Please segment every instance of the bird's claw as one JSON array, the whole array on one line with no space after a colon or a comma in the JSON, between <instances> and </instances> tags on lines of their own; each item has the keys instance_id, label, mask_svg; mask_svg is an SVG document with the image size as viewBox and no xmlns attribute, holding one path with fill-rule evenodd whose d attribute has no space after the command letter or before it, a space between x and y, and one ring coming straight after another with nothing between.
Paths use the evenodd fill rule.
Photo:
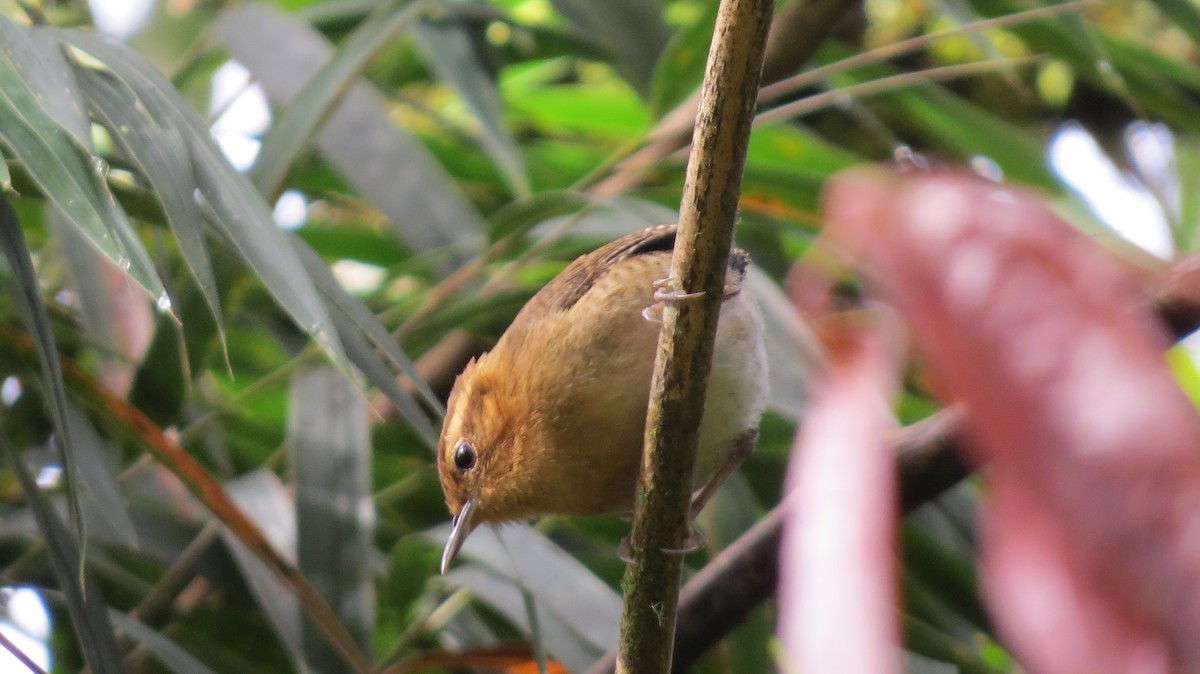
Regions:
<instances>
[{"instance_id":1,"label":"bird's claw","mask_svg":"<svg viewBox=\"0 0 1200 674\"><path fill-rule=\"evenodd\" d=\"M675 278L667 277L655 281L654 284L655 291L653 296L656 301L663 302L673 302L692 299L696 299L704 296L704 291L693 292L689 293L677 287L679 282Z\"/></svg>"},{"instance_id":2,"label":"bird's claw","mask_svg":"<svg viewBox=\"0 0 1200 674\"><path fill-rule=\"evenodd\" d=\"M675 287L678 282L674 279L669 277L655 280L653 284L654 288L653 298L656 302L642 310L642 316L646 321L659 323L663 322L663 314L667 303L695 299L705 296L703 291L689 293Z\"/></svg>"}]
</instances>

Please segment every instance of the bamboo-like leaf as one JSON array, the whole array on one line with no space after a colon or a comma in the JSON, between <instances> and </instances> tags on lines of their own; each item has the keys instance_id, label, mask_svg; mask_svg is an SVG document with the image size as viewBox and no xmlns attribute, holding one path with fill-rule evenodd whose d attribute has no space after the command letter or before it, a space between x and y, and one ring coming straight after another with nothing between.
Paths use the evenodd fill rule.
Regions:
<instances>
[{"instance_id":1,"label":"bamboo-like leaf","mask_svg":"<svg viewBox=\"0 0 1200 674\"><path fill-rule=\"evenodd\" d=\"M276 193L294 161L307 147L321 124L376 54L399 33L414 23L429 4L423 0L388 0L378 6L305 84L301 90L283 107L264 138L256 161L251 171L251 179L263 194L272 195ZM265 8L243 8L232 10L233 16L226 21L238 23L248 11L252 16L265 13Z\"/></svg>"},{"instance_id":2,"label":"bamboo-like leaf","mask_svg":"<svg viewBox=\"0 0 1200 674\"><path fill-rule=\"evenodd\" d=\"M110 609L109 616L112 623L149 651L166 667L177 674L216 674L212 670L165 635L147 626L138 620L124 613Z\"/></svg>"},{"instance_id":3,"label":"bamboo-like leaf","mask_svg":"<svg viewBox=\"0 0 1200 674\"><path fill-rule=\"evenodd\" d=\"M414 28L416 43L426 63L441 79L452 87L481 124L480 141L518 198L529 196L531 189L528 176L517 144L505 123L496 84L479 62L466 29L463 25L446 22L421 21Z\"/></svg>"},{"instance_id":4,"label":"bamboo-like leaf","mask_svg":"<svg viewBox=\"0 0 1200 674\"><path fill-rule=\"evenodd\" d=\"M345 291L319 257L299 239L292 241L303 264L326 299L330 313L338 319L336 323L348 356L370 381L386 395L421 438L425 440L431 449L436 447L438 434L413 397L398 385L393 370L386 365L380 353L412 381L423 401L440 416L446 413L443 404L417 370L415 365L366 306Z\"/></svg>"},{"instance_id":5,"label":"bamboo-like leaf","mask_svg":"<svg viewBox=\"0 0 1200 674\"><path fill-rule=\"evenodd\" d=\"M17 312L33 337L38 355L44 395L43 400L56 429L68 491L71 519L77 539L86 541L85 522L81 514L80 495L81 476L77 463L78 451L75 445L73 430L68 420L68 405L57 346L47 311L39 292L38 281L20 223L6 196L0 193L0 246L5 256L13 284L12 293ZM75 561L81 569L84 562L81 557Z\"/></svg>"},{"instance_id":6,"label":"bamboo-like leaf","mask_svg":"<svg viewBox=\"0 0 1200 674\"><path fill-rule=\"evenodd\" d=\"M207 247L203 239L201 213L194 196L196 185L191 152L179 128L162 128L144 107L132 104L139 99L128 86L108 73L81 67L78 72L79 83L90 109L106 127L125 155L130 158L153 187L162 204L164 213L185 262L203 296L217 327L218 337L224 344L225 332L215 280Z\"/></svg>"},{"instance_id":7,"label":"bamboo-like leaf","mask_svg":"<svg viewBox=\"0 0 1200 674\"><path fill-rule=\"evenodd\" d=\"M582 671L598 657L616 645L620 608L618 595L581 564L539 532L524 525L513 525L498 529L482 529L468 539L462 550L463 555L485 565L487 569L471 566L457 568L448 575L449 581L468 587L490 606L527 630L532 630L525 605L524 592L530 593L535 600L538 614L537 622L543 632L547 651L573 671ZM444 541L449 527L442 526L429 532L432 540ZM580 605L589 606L587 613L574 608Z\"/></svg>"},{"instance_id":8,"label":"bamboo-like leaf","mask_svg":"<svg viewBox=\"0 0 1200 674\"><path fill-rule=\"evenodd\" d=\"M277 593L300 599L308 616L321 626L327 638L338 645L352 671L362 673L370 670L366 660L324 600L304 577L295 570L294 555L288 557L280 550L292 550L286 518L275 517L270 523L280 525L281 531L274 531L270 537L255 525L224 489L200 463L139 409L108 391L71 361L63 359L61 366L75 392L98 412L105 414L118 429L135 431L144 448L180 479L188 488L227 528L228 539L240 541L238 549L256 557L284 581L284 589L274 586L267 588L273 598ZM23 334L0 325L0 347L6 347L23 360L30 361L37 348ZM265 489L264 485L251 485Z\"/></svg>"},{"instance_id":9,"label":"bamboo-like leaf","mask_svg":"<svg viewBox=\"0 0 1200 674\"><path fill-rule=\"evenodd\" d=\"M1160 10L1191 38L1193 44L1200 44L1200 12L1194 4L1188 0L1153 0Z\"/></svg>"},{"instance_id":10,"label":"bamboo-like leaf","mask_svg":"<svg viewBox=\"0 0 1200 674\"><path fill-rule=\"evenodd\" d=\"M5 18L0 17L0 137L44 195L65 213L69 220L84 233L93 244L155 298L164 297L164 290L151 261L123 210L116 203L104 180L105 164L88 151L73 134L58 123L54 115L67 118L71 103L56 103L53 114L41 104L38 93L24 77L25 69L18 65L18 53L38 49L26 31L15 26Z\"/></svg>"},{"instance_id":11,"label":"bamboo-like leaf","mask_svg":"<svg viewBox=\"0 0 1200 674\"><path fill-rule=\"evenodd\" d=\"M383 100L369 84L359 82L350 84L339 105L329 115L316 141L321 152L358 190L387 216L399 237L419 252L454 245L462 262L477 248L486 223L431 154L416 140L392 123ZM325 39L303 23L264 4L251 4L232 7L216 24L216 31L234 57L254 74L275 105L286 105L333 55ZM268 43L261 40L264 33L274 36Z\"/></svg>"},{"instance_id":12,"label":"bamboo-like leaf","mask_svg":"<svg viewBox=\"0 0 1200 674\"><path fill-rule=\"evenodd\" d=\"M59 45L42 34L19 27L7 21L0 21L0 44L5 45L4 51L22 78L36 94L37 99L50 119L71 135L79 146L92 151L92 141L89 120L72 70Z\"/></svg>"},{"instance_id":13,"label":"bamboo-like leaf","mask_svg":"<svg viewBox=\"0 0 1200 674\"><path fill-rule=\"evenodd\" d=\"M120 357L121 349L116 317L112 311L112 289L106 279L105 258L87 243L86 237L66 219L62 211L48 203L43 210L43 218L58 242L64 267L78 298L78 313L81 320L84 333L98 351L106 356Z\"/></svg>"},{"instance_id":14,"label":"bamboo-like leaf","mask_svg":"<svg viewBox=\"0 0 1200 674\"><path fill-rule=\"evenodd\" d=\"M904 634L904 641L913 652L925 657L954 665L961 674L1000 674L1001 670L990 666L970 647L958 641L951 636L906 614L901 621Z\"/></svg>"},{"instance_id":15,"label":"bamboo-like leaf","mask_svg":"<svg viewBox=\"0 0 1200 674\"><path fill-rule=\"evenodd\" d=\"M245 177L232 168L212 139L207 128L165 77L132 51L88 33L47 28L55 38L87 53L103 62L117 79L125 83L157 123L164 129L175 129L184 137L190 148L198 187L213 212L212 223L237 250L292 319L316 341L337 366L349 374L352 370L342 350L335 331L316 290L279 229L275 226L270 208Z\"/></svg>"},{"instance_id":16,"label":"bamboo-like leaf","mask_svg":"<svg viewBox=\"0 0 1200 674\"><path fill-rule=\"evenodd\" d=\"M10 171L7 162L4 157L2 147L0 147L0 192L9 192L12 188Z\"/></svg>"},{"instance_id":17,"label":"bamboo-like leaf","mask_svg":"<svg viewBox=\"0 0 1200 674\"><path fill-rule=\"evenodd\" d=\"M645 96L650 92L654 69L670 37L670 31L664 20L659 5L641 0L609 0L603 3L592 0L552 0L554 6L582 36L600 42L611 54L617 71L637 90Z\"/></svg>"},{"instance_id":18,"label":"bamboo-like leaf","mask_svg":"<svg viewBox=\"0 0 1200 674\"><path fill-rule=\"evenodd\" d=\"M126 613L109 608L106 612L111 623L150 652L166 667L177 674L215 674L212 670L169 638ZM65 594L56 590L45 588L38 588L38 592L52 602L65 604L67 599Z\"/></svg>"},{"instance_id":19,"label":"bamboo-like leaf","mask_svg":"<svg viewBox=\"0 0 1200 674\"><path fill-rule=\"evenodd\" d=\"M305 650L299 602L280 577L263 563L258 555L246 546L235 532L223 527L221 536L231 553L256 601L287 651L298 664L303 661ZM285 487L274 474L263 469L241 476L225 485L228 495L265 535L274 549L294 564L296 545L296 523L293 505Z\"/></svg>"},{"instance_id":20,"label":"bamboo-like leaf","mask_svg":"<svg viewBox=\"0 0 1200 674\"><path fill-rule=\"evenodd\" d=\"M1150 112L1179 127L1195 131L1200 129L1193 93L1179 90L1183 86L1196 91L1196 79L1200 72L1194 67L1164 58L1150 49L1103 34L1098 35L1078 17L1067 15L1056 21L1038 21L1011 27L1012 31L1034 51L1049 54L1070 64L1077 76L1102 89L1118 95L1135 110ZM972 6L984 16L997 16L1016 13L1026 8L1010 0L969 0Z\"/></svg>"},{"instance_id":21,"label":"bamboo-like leaf","mask_svg":"<svg viewBox=\"0 0 1200 674\"><path fill-rule=\"evenodd\" d=\"M661 118L699 89L703 76L719 3L711 1L690 23L671 38L654 72L650 100L651 113L655 119Z\"/></svg>"},{"instance_id":22,"label":"bamboo-like leaf","mask_svg":"<svg viewBox=\"0 0 1200 674\"><path fill-rule=\"evenodd\" d=\"M79 498L87 518L109 530L109 535L116 541L132 549L138 548L138 538L133 522L119 489L116 478L117 463L115 450L104 442L85 414L72 404L68 402L67 421L70 425L75 453L76 474L72 480L78 484ZM104 535L99 530L94 535Z\"/></svg>"},{"instance_id":23,"label":"bamboo-like leaf","mask_svg":"<svg viewBox=\"0 0 1200 674\"><path fill-rule=\"evenodd\" d=\"M767 353L770 378L769 407L794 421L800 420L809 395L808 387L815 375L824 365L825 355L818 339L809 326L803 321L781 289L757 267L751 266L746 279L746 286L754 296L763 311L765 328L764 339Z\"/></svg>"},{"instance_id":24,"label":"bamboo-like leaf","mask_svg":"<svg viewBox=\"0 0 1200 674\"><path fill-rule=\"evenodd\" d=\"M592 210L590 200L585 194L569 191L544 191L525 199L513 202L499 209L488 219L488 241L497 242L503 239L522 236L535 227L553 218L578 216L583 217Z\"/></svg>"},{"instance_id":25,"label":"bamboo-like leaf","mask_svg":"<svg viewBox=\"0 0 1200 674\"><path fill-rule=\"evenodd\" d=\"M371 468L372 454L366 404L356 389L331 367L303 370L294 377L291 385L288 436L296 482L295 501L299 568L327 600L364 652L369 652L375 617L374 580L372 570L374 515L371 500ZM337 671L344 665L340 655L305 622L303 626L306 662L319 671Z\"/></svg>"},{"instance_id":26,"label":"bamboo-like leaf","mask_svg":"<svg viewBox=\"0 0 1200 674\"><path fill-rule=\"evenodd\" d=\"M93 582L90 572L79 566L80 554L77 543L41 491L18 453L4 434L0 433L0 446L29 502L46 546L57 581L65 596L69 615L85 659L92 672L99 674L121 674L124 670L121 657L99 588Z\"/></svg>"}]
</instances>

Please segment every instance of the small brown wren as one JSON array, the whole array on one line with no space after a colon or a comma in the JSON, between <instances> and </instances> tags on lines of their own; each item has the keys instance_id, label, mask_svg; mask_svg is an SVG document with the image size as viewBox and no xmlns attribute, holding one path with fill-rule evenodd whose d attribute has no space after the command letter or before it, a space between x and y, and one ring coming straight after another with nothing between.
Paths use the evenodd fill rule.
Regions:
<instances>
[{"instance_id":1,"label":"small brown wren","mask_svg":"<svg viewBox=\"0 0 1200 674\"><path fill-rule=\"evenodd\" d=\"M660 290L670 270L676 225L662 225L632 233L575 260L526 304L491 351L468 364L453 386L438 449L437 467L453 523L441 564L443 574L470 533L481 524L496 524L550 514L589 515L632 510L639 475L650 384L664 303L687 297ZM762 316L753 298L740 291L750 257L736 248L730 254L704 414L700 422L699 451L695 467L692 518L752 449L768 390Z\"/></svg>"}]
</instances>

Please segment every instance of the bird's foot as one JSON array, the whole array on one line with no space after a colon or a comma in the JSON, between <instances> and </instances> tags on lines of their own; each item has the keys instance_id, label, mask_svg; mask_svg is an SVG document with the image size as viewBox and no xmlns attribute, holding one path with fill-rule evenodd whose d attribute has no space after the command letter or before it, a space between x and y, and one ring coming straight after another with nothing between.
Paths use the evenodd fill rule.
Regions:
<instances>
[{"instance_id":1,"label":"bird's foot","mask_svg":"<svg viewBox=\"0 0 1200 674\"><path fill-rule=\"evenodd\" d=\"M704 291L692 292L687 292L678 287L679 281L671 277L659 279L653 283L655 290L653 297L659 302L675 302L700 298L705 294Z\"/></svg>"},{"instance_id":2,"label":"bird's foot","mask_svg":"<svg viewBox=\"0 0 1200 674\"><path fill-rule=\"evenodd\" d=\"M618 556L621 561L627 564L632 564L634 561L632 544L629 536L624 536L619 543L617 551Z\"/></svg>"},{"instance_id":3,"label":"bird's foot","mask_svg":"<svg viewBox=\"0 0 1200 674\"><path fill-rule=\"evenodd\" d=\"M696 299L704 296L704 291L689 293L677 288L678 281L669 277L656 280L653 284L655 289L653 297L657 302L643 309L642 316L646 321L658 323L663 322L663 313L668 303Z\"/></svg>"}]
</instances>

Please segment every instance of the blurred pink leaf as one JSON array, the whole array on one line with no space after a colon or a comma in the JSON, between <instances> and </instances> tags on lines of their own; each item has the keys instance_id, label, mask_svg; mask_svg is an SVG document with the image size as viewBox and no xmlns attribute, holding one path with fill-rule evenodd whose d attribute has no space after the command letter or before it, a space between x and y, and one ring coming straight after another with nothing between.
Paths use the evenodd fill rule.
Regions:
<instances>
[{"instance_id":1,"label":"blurred pink leaf","mask_svg":"<svg viewBox=\"0 0 1200 674\"><path fill-rule=\"evenodd\" d=\"M988 504L983 516L983 573L989 605L1011 648L1030 671L1042 673L1135 673L1200 671L1200 430L1196 413L1172 379L1163 358L1167 335L1145 305L1134 276L1114 255L1056 218L1037 197L1018 190L951 175L924 175L901 180L870 172L856 172L837 179L828 190L828 235L839 250L849 253L904 314L936 384L949 399L965 405L972 452L983 467Z\"/></svg>"},{"instance_id":2,"label":"blurred pink leaf","mask_svg":"<svg viewBox=\"0 0 1200 674\"><path fill-rule=\"evenodd\" d=\"M894 465L884 436L896 426L890 412L890 401L897 385L898 353L894 315L879 311L873 326L836 326L830 342L831 361L809 402L787 478L788 508L780 559L780 640L786 657L785 671L860 674L888 674L901 672L899 640L897 633L894 558L896 495ZM893 330L880 329L890 317Z\"/></svg>"}]
</instances>

